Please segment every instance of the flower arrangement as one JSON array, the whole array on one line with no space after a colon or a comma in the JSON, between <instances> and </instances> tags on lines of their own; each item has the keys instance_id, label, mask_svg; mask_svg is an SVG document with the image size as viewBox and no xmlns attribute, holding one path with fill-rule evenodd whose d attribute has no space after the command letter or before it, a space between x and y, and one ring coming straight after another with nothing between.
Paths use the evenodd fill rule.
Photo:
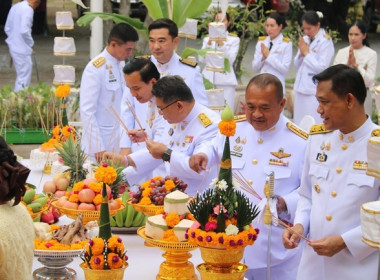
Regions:
<instances>
[{"instance_id":1,"label":"flower arrangement","mask_svg":"<svg viewBox=\"0 0 380 280\"><path fill-rule=\"evenodd\" d=\"M162 213L163 217L169 229L165 230L164 234L161 240L165 241L174 242L179 242L178 238L175 234L173 228L178 224L184 219L195 221L194 216L190 213L185 214L187 215L179 215L176 213L172 213L166 214L168 213Z\"/></svg>"},{"instance_id":2,"label":"flower arrangement","mask_svg":"<svg viewBox=\"0 0 380 280\"><path fill-rule=\"evenodd\" d=\"M62 84L57 87L55 91L55 95L59 98L64 98L68 96L70 94L71 90L70 86L66 84Z\"/></svg>"},{"instance_id":3,"label":"flower arrangement","mask_svg":"<svg viewBox=\"0 0 380 280\"><path fill-rule=\"evenodd\" d=\"M46 142L42 144L40 150L43 151L54 151L56 146L57 146L61 147L64 142L71 136L75 142L76 137L75 128L72 126L67 125L62 127L61 125L56 125L52 130L52 137Z\"/></svg>"},{"instance_id":4,"label":"flower arrangement","mask_svg":"<svg viewBox=\"0 0 380 280\"><path fill-rule=\"evenodd\" d=\"M185 192L187 185L181 180L176 177L171 176L167 176L164 178L160 176L157 176L143 183L139 188L137 192L133 195L132 202L133 203L141 205L164 205L164 199L167 194L176 190L180 191Z\"/></svg>"},{"instance_id":5,"label":"flower arrangement","mask_svg":"<svg viewBox=\"0 0 380 280\"><path fill-rule=\"evenodd\" d=\"M223 154L221 161L218 179L214 179L211 184L211 188L200 194L193 200L189 204L189 210L193 215L197 222L196 226L189 229L186 236L190 244L198 245L202 247L221 247L228 250L252 245L255 241L259 232L251 226L251 223L258 214L257 208L250 203L248 198L237 188L237 183L232 180L231 160L230 153L229 136L234 135L236 126L231 109L227 106L221 115L222 120L219 124L220 133L226 136Z\"/></svg>"}]
</instances>

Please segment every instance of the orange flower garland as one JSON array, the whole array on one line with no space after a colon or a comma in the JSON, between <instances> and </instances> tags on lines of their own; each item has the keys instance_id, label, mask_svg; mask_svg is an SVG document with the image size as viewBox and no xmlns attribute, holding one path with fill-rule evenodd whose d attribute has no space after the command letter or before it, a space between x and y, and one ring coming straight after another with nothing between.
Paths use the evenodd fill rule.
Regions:
<instances>
[{"instance_id":1,"label":"orange flower garland","mask_svg":"<svg viewBox=\"0 0 380 280\"><path fill-rule=\"evenodd\" d=\"M172 213L168 214L165 218L165 220L168 226L172 228L180 222L180 218L178 214L176 213Z\"/></svg>"},{"instance_id":2,"label":"orange flower garland","mask_svg":"<svg viewBox=\"0 0 380 280\"><path fill-rule=\"evenodd\" d=\"M59 85L56 89L55 91L55 95L59 98L63 98L68 96L70 93L71 89L69 85L65 84L61 85Z\"/></svg>"},{"instance_id":3,"label":"orange flower garland","mask_svg":"<svg viewBox=\"0 0 380 280\"><path fill-rule=\"evenodd\" d=\"M218 123L218 127L220 131L220 133L228 137L232 136L235 134L236 130L236 123L234 120L230 121L223 121L223 120Z\"/></svg>"},{"instance_id":4,"label":"orange flower garland","mask_svg":"<svg viewBox=\"0 0 380 280\"><path fill-rule=\"evenodd\" d=\"M94 175L97 180L107 184L111 184L115 181L117 177L117 173L115 169L111 166L106 165L108 164L103 164L102 166L98 167Z\"/></svg>"},{"instance_id":5,"label":"orange flower garland","mask_svg":"<svg viewBox=\"0 0 380 280\"><path fill-rule=\"evenodd\" d=\"M165 181L165 189L169 191L171 191L174 187L175 189L175 185L173 181L173 180L169 180Z\"/></svg>"}]
</instances>

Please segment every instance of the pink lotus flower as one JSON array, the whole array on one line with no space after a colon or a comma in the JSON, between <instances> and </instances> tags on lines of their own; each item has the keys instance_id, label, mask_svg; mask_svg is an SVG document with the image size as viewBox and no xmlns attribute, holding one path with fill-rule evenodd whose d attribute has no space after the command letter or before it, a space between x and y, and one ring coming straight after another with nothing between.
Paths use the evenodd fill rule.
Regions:
<instances>
[{"instance_id":1,"label":"pink lotus flower","mask_svg":"<svg viewBox=\"0 0 380 280\"><path fill-rule=\"evenodd\" d=\"M213 208L215 214L219 214L220 208L220 206L218 205ZM223 213L226 213L227 211L227 210L223 205Z\"/></svg>"}]
</instances>

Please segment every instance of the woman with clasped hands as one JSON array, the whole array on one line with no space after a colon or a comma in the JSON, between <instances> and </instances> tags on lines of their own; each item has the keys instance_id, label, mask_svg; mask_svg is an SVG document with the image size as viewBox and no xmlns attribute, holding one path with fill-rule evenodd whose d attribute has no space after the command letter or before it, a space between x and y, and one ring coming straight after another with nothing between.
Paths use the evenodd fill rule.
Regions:
<instances>
[{"instance_id":1,"label":"woman with clasped hands","mask_svg":"<svg viewBox=\"0 0 380 280\"><path fill-rule=\"evenodd\" d=\"M336 56L333 64L346 64L358 70L362 76L364 80L367 89L367 95L364 106L366 114L371 118L372 112L372 96L368 89L374 85L376 72L377 62L377 53L373 49L369 48L369 44L367 36L366 27L363 22L356 22L349 27L349 32L348 37L350 45L344 48L339 50Z\"/></svg>"}]
</instances>

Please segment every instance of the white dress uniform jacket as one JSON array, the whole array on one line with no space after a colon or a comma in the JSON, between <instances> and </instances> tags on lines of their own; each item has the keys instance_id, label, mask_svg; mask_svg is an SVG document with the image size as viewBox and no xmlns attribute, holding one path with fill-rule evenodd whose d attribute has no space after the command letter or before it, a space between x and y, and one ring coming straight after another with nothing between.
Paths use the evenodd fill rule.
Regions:
<instances>
[{"instance_id":1,"label":"white dress uniform jacket","mask_svg":"<svg viewBox=\"0 0 380 280\"><path fill-rule=\"evenodd\" d=\"M246 121L238 122L235 135L230 138L231 159L233 172L239 171L259 195L264 198L264 187L267 176L273 171L275 176L274 193L284 198L288 209L288 215L279 216L288 222L292 224L299 196L297 192L301 178L307 133L296 126L282 115L275 126L266 131L257 131ZM301 252L299 248L294 251L285 249L282 244L282 237L283 229L272 225L271 246L271 265L272 269L271 280L284 279L295 279ZM267 253L268 227L261 222L253 225L261 230L254 246L245 247L244 262L253 270L260 269L264 270L264 278L256 278L265 280L265 273L267 265ZM224 146L225 136L219 135L212 144L204 145L200 151L205 153L209 159L208 165L216 165L221 158ZM261 201L250 194L246 193L252 203L257 204ZM283 165L271 164L274 160ZM218 150L219 156L214 152Z\"/></svg>"},{"instance_id":2,"label":"white dress uniform jacket","mask_svg":"<svg viewBox=\"0 0 380 280\"><path fill-rule=\"evenodd\" d=\"M34 43L32 36L32 28L34 11L27 1L23 1L16 4L10 9L4 29L4 30L7 35L7 39L5 40L8 45L17 75L14 88L16 92L23 89L30 84L32 69L32 63L31 56Z\"/></svg>"},{"instance_id":3,"label":"white dress uniform jacket","mask_svg":"<svg viewBox=\"0 0 380 280\"><path fill-rule=\"evenodd\" d=\"M262 73L269 73L275 75L282 82L284 93L285 91L285 77L288 71L292 61L292 44L290 39L286 38L280 33L272 42L269 36L263 36L259 37L256 47L254 58L252 62L252 68L256 71ZM267 58L263 60L263 56L261 50L261 46L262 42L269 50L270 44L271 41L273 44L269 54Z\"/></svg>"},{"instance_id":4,"label":"white dress uniform jacket","mask_svg":"<svg viewBox=\"0 0 380 280\"><path fill-rule=\"evenodd\" d=\"M334 55L334 46L330 37L326 34L324 29L321 28L311 43L308 36L303 36L305 42L309 44L309 53L305 56L300 56L300 52L299 49L294 59L294 63L297 70L297 74L294 86L295 95L294 110L294 121L297 125L305 115L312 115L316 121L322 121L317 111L318 103L315 97L316 91L316 85L312 82L312 77L317 74L328 68Z\"/></svg>"},{"instance_id":5,"label":"white dress uniform jacket","mask_svg":"<svg viewBox=\"0 0 380 280\"><path fill-rule=\"evenodd\" d=\"M228 105L234 110L235 88L238 83L233 69L233 65L235 61L239 48L240 38L235 35L230 35L227 31L226 39L227 40L223 42L223 46L218 46L214 40L209 46L209 38L210 37L206 36L203 41L202 49L209 48L219 51L224 53L225 58L227 58L230 64L230 72L221 73L217 72L208 71L205 66L202 73L206 79L215 84L216 88L224 89L224 97ZM204 58L199 55L199 61L204 62ZM215 73L215 79L213 78Z\"/></svg>"},{"instance_id":6,"label":"white dress uniform jacket","mask_svg":"<svg viewBox=\"0 0 380 280\"><path fill-rule=\"evenodd\" d=\"M219 115L206 107L196 102L192 110L182 123L174 124L167 132L169 136L169 141L165 143L172 151L170 162L166 164L168 174L176 176L184 181L188 186L185 192L191 196L195 195L205 175L207 176L201 188L206 188L211 180L211 175L215 177L216 171L215 167L205 174L198 174L189 167L189 160L190 156L196 153L203 142L209 141L214 138L217 134L218 127L217 126L220 119ZM142 173L152 170L163 163L161 159L153 159L146 149L144 154L141 150L130 155L136 165L137 172Z\"/></svg>"},{"instance_id":7,"label":"white dress uniform jacket","mask_svg":"<svg viewBox=\"0 0 380 280\"><path fill-rule=\"evenodd\" d=\"M102 53L89 62L84 70L81 82L80 95L80 113L83 124L82 139L81 143L84 150L89 156L93 157L95 153L103 151L115 152L119 152L120 133L121 133L119 121L115 118L110 109L111 105L114 108L118 115L120 115L121 109L121 103L123 92L125 85L122 69L124 65L124 61L119 61L111 55L105 49Z\"/></svg>"},{"instance_id":8,"label":"white dress uniform jacket","mask_svg":"<svg viewBox=\"0 0 380 280\"><path fill-rule=\"evenodd\" d=\"M160 73L161 77L172 75L178 75L182 77L191 90L195 100L199 103L205 106L208 106L208 100L206 94L202 76L200 72L200 68L194 63L188 63L187 60L182 60L179 55L173 52L173 56L171 57L170 61L164 64L159 63L154 56L149 57L155 65Z\"/></svg>"},{"instance_id":9,"label":"white dress uniform jacket","mask_svg":"<svg viewBox=\"0 0 380 280\"><path fill-rule=\"evenodd\" d=\"M379 199L380 189L380 180L366 175L366 170L359 161L366 162L367 158L366 146L372 130L377 128L369 118L362 126L350 134L341 134L338 130L331 132L311 135L307 148L301 186L299 190L300 198L296 211L295 224L301 223L305 230L304 234L311 240L318 240L324 237L336 235L341 235L347 247L332 257L318 256L310 246L305 245L303 251L298 273L297 279L322 280L353 279L377 279L378 267L378 252L368 246L361 241L360 208L363 203ZM311 128L310 134L325 130L322 125L316 125Z\"/></svg>"}]
</instances>

